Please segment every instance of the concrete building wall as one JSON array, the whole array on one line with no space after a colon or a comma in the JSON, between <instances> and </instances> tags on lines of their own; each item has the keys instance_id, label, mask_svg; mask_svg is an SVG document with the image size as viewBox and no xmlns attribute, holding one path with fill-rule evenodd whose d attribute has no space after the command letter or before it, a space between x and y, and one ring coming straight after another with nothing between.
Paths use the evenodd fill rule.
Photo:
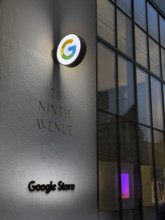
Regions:
<instances>
[{"instance_id":1,"label":"concrete building wall","mask_svg":"<svg viewBox=\"0 0 165 220\"><path fill-rule=\"evenodd\" d=\"M2 0L0 10L0 133L0 220L7 220L85 220L97 220L97 209L96 142L96 62L95 52L96 48L95 23L95 0L72 0L68 1L64 0ZM51 56L52 49L56 47L62 37L70 33L74 33L81 36L86 42L87 50L85 58L77 67L71 68L59 65L54 63ZM48 194L44 192L29 192L28 183L33 180L38 184L49 184L51 180L55 185L60 181L69 184L75 184L75 191L55 191Z\"/></svg>"}]
</instances>

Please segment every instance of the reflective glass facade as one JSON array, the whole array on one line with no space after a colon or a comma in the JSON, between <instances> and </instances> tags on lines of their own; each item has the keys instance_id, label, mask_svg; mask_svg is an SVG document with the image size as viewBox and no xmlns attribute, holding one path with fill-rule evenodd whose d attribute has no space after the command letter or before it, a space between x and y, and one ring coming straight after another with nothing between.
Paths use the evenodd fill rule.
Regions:
<instances>
[{"instance_id":1,"label":"reflective glass facade","mask_svg":"<svg viewBox=\"0 0 165 220\"><path fill-rule=\"evenodd\" d=\"M149 1L145 0L127 0L121 1L101 0L97 0L97 35L98 49L97 64L98 100L97 104L98 116L98 147L99 195L99 220L155 220L159 206L165 201L165 150L164 139L165 131L164 127L165 123L165 56L165 17L157 7Z\"/></svg>"}]
</instances>

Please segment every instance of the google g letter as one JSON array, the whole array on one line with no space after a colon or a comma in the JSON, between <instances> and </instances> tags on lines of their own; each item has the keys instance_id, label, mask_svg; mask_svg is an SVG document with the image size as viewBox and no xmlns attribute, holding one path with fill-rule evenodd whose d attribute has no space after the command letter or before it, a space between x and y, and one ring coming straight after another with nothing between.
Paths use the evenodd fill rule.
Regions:
<instances>
[{"instance_id":1,"label":"google g letter","mask_svg":"<svg viewBox=\"0 0 165 220\"><path fill-rule=\"evenodd\" d=\"M85 55L86 49L85 41L80 37L74 34L70 34L66 36L65 36L60 42L57 48L56 54L56 58L59 63L63 65L73 67L77 65L81 62Z\"/></svg>"}]
</instances>

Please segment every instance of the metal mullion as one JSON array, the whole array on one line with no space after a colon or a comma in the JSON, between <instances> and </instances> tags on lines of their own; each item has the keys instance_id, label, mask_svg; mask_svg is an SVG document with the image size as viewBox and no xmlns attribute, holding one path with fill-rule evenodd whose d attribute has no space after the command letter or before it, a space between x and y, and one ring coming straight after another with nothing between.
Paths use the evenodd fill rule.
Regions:
<instances>
[{"instance_id":1,"label":"metal mullion","mask_svg":"<svg viewBox=\"0 0 165 220\"><path fill-rule=\"evenodd\" d=\"M133 123L137 123L142 126L144 126L151 129L153 128L155 130L159 132L164 132L164 130L161 130L152 126L150 126L146 124L140 123L142 122L137 122L137 121L130 118L119 115L115 113L106 111L107 110L99 109L98 107L98 111L108 114L118 117L122 119L128 120L129 121Z\"/></svg>"},{"instance_id":2,"label":"metal mullion","mask_svg":"<svg viewBox=\"0 0 165 220\"><path fill-rule=\"evenodd\" d=\"M146 6L146 24L147 38L147 50L148 58L147 56L148 60L148 70L150 70L150 61L149 48L149 40L148 27L148 12L147 8L148 10L147 4L147 0L145 0Z\"/></svg>"},{"instance_id":3,"label":"metal mullion","mask_svg":"<svg viewBox=\"0 0 165 220\"><path fill-rule=\"evenodd\" d=\"M113 116L120 117L118 118L129 120L131 122L137 123L136 122L136 121L130 118L119 115L115 113L109 112L105 110L101 109L97 109L101 112L102 112L113 115Z\"/></svg>"},{"instance_id":4,"label":"metal mullion","mask_svg":"<svg viewBox=\"0 0 165 220\"><path fill-rule=\"evenodd\" d=\"M163 84L161 84L162 90L162 97L163 103L162 101L163 105L163 112L164 126L164 131L165 129L165 104L164 99L165 101L164 91Z\"/></svg>"},{"instance_id":5,"label":"metal mullion","mask_svg":"<svg viewBox=\"0 0 165 220\"><path fill-rule=\"evenodd\" d=\"M154 137L154 133L153 129L154 131L153 124L152 109L152 101L151 94L152 96L151 87L151 77L149 74L149 85L150 101L151 117L151 124L152 130L151 128L152 138L152 153L153 167L154 183L154 188L155 196L154 194L155 200L155 206L156 212L157 214L158 206L158 202L157 193L156 178L156 167L155 156L155 152Z\"/></svg>"},{"instance_id":6,"label":"metal mullion","mask_svg":"<svg viewBox=\"0 0 165 220\"><path fill-rule=\"evenodd\" d=\"M122 202L121 181L121 162L120 145L120 136L119 119L119 98L118 81L118 55L117 51L118 45L118 38L117 33L118 35L117 24L117 3L115 0L115 40L116 52L115 56L116 74L116 88L117 108L116 126L117 138L117 145L118 163L118 193L119 211L119 219L122 220L123 218Z\"/></svg>"},{"instance_id":7,"label":"metal mullion","mask_svg":"<svg viewBox=\"0 0 165 220\"><path fill-rule=\"evenodd\" d=\"M139 125L147 127L151 129L154 128L150 126L139 122L138 121ZM164 130L160 130L160 129L155 128L153 129L160 132L164 132Z\"/></svg>"},{"instance_id":8,"label":"metal mullion","mask_svg":"<svg viewBox=\"0 0 165 220\"><path fill-rule=\"evenodd\" d=\"M133 59L136 60L136 49L135 34L135 26L134 11L134 2L135 1L131 0L132 6L131 11L132 9L132 45L133 55Z\"/></svg>"},{"instance_id":9,"label":"metal mullion","mask_svg":"<svg viewBox=\"0 0 165 220\"><path fill-rule=\"evenodd\" d=\"M121 12L128 18L132 21L132 17L131 17L121 8L117 5L117 10L119 10ZM132 1L133 0L131 0L131 1Z\"/></svg>"},{"instance_id":10,"label":"metal mullion","mask_svg":"<svg viewBox=\"0 0 165 220\"><path fill-rule=\"evenodd\" d=\"M165 14L153 1L149 0L148 1L157 12L161 13L162 16L165 20Z\"/></svg>"},{"instance_id":11,"label":"metal mullion","mask_svg":"<svg viewBox=\"0 0 165 220\"><path fill-rule=\"evenodd\" d=\"M122 119L128 120L129 121L133 123L137 123L137 121L130 118L119 115L111 112L107 112L106 110L98 109L101 113L102 112L113 115Z\"/></svg>"},{"instance_id":12,"label":"metal mullion","mask_svg":"<svg viewBox=\"0 0 165 220\"><path fill-rule=\"evenodd\" d=\"M129 56L118 49L109 43L99 36L98 37L98 41L102 43L103 44L116 52L123 57L129 61L133 63L135 62L133 58L129 57Z\"/></svg>"},{"instance_id":13,"label":"metal mullion","mask_svg":"<svg viewBox=\"0 0 165 220\"><path fill-rule=\"evenodd\" d=\"M156 44L159 44L159 39L157 40L152 36L148 33L148 37L152 39Z\"/></svg>"},{"instance_id":14,"label":"metal mullion","mask_svg":"<svg viewBox=\"0 0 165 220\"><path fill-rule=\"evenodd\" d=\"M162 63L161 48L160 42L161 44L160 33L160 21L159 17L160 17L158 13L158 29L159 43L159 51L160 65L161 79L163 79L163 76ZM162 100L163 114L163 119L165 119L165 118L164 109L164 103L165 105L164 100L164 95L163 88L163 84L161 81L161 86L162 96ZM164 121L163 125L164 123L164 128L163 131L165 128L165 120Z\"/></svg>"},{"instance_id":15,"label":"metal mullion","mask_svg":"<svg viewBox=\"0 0 165 220\"><path fill-rule=\"evenodd\" d=\"M153 127L153 129L159 132L164 132L164 130L156 129L158 128Z\"/></svg>"},{"instance_id":16,"label":"metal mullion","mask_svg":"<svg viewBox=\"0 0 165 220\"><path fill-rule=\"evenodd\" d=\"M118 162L118 190L119 194L118 192L119 209L119 219L122 220L123 218L122 200L121 184L121 158L120 143L120 126L119 119L120 119L118 115L116 118L116 123L117 127L116 125L117 137L117 146Z\"/></svg>"},{"instance_id":17,"label":"metal mullion","mask_svg":"<svg viewBox=\"0 0 165 220\"><path fill-rule=\"evenodd\" d=\"M154 194L155 198L155 203L156 213L158 213L158 201L157 192L157 188L156 173L156 163L155 154L155 150L154 135L154 129L152 129L152 148L153 156L152 154L153 164L153 168L154 182L154 188L155 196Z\"/></svg>"},{"instance_id":18,"label":"metal mullion","mask_svg":"<svg viewBox=\"0 0 165 220\"><path fill-rule=\"evenodd\" d=\"M160 40L159 42L159 32L158 35L158 40L156 40L153 36L149 34L148 27L148 9L147 11L147 34L155 43L159 44ZM158 28L159 26L159 19L158 18L159 14L157 10L156 9L158 22ZM152 5L151 4L151 6L152 6ZM146 5L146 7L147 7L147 6Z\"/></svg>"},{"instance_id":19,"label":"metal mullion","mask_svg":"<svg viewBox=\"0 0 165 220\"><path fill-rule=\"evenodd\" d=\"M148 37L152 39L150 40L152 40L157 44L159 44L159 38L157 41L152 35L148 34Z\"/></svg>"},{"instance_id":20,"label":"metal mullion","mask_svg":"<svg viewBox=\"0 0 165 220\"><path fill-rule=\"evenodd\" d=\"M133 65L134 77L134 94L136 110L136 142L137 160L138 178L139 182L138 183L138 209L140 213L140 219L143 220L142 198L141 176L140 156L140 151L139 134L138 117L138 108L137 91L137 86L136 67L136 63L135 61ZM134 2L133 0L131 1L132 3L132 38L133 54L133 58L136 62L136 46L135 29L135 23L134 6ZM139 197L140 195L140 199Z\"/></svg>"},{"instance_id":21,"label":"metal mullion","mask_svg":"<svg viewBox=\"0 0 165 220\"><path fill-rule=\"evenodd\" d=\"M163 83L163 80L158 76L152 72L151 71L147 71L149 74L150 75L154 78L158 80Z\"/></svg>"},{"instance_id":22,"label":"metal mullion","mask_svg":"<svg viewBox=\"0 0 165 220\"><path fill-rule=\"evenodd\" d=\"M163 80L159 77L147 69L139 63L136 62L136 66L137 66L141 69L146 72L150 75L158 80L163 83L164 83L164 80Z\"/></svg>"},{"instance_id":23,"label":"metal mullion","mask_svg":"<svg viewBox=\"0 0 165 220\"><path fill-rule=\"evenodd\" d=\"M162 12L160 8L154 6L157 6L153 3L155 2L149 1L148 1L151 5L156 11L158 15L158 32L159 36L158 37L158 41L150 35L149 35L152 40L160 45L161 45L160 36L160 23L159 19L160 15L165 19L165 14L163 13L162 15ZM161 46L164 48L165 50L165 47Z\"/></svg>"},{"instance_id":24,"label":"metal mullion","mask_svg":"<svg viewBox=\"0 0 165 220\"><path fill-rule=\"evenodd\" d=\"M130 118L119 115L111 112L107 112L106 110L98 109L101 113L102 112L113 115L122 119L124 119L134 123L138 122Z\"/></svg>"},{"instance_id":25,"label":"metal mullion","mask_svg":"<svg viewBox=\"0 0 165 220\"><path fill-rule=\"evenodd\" d=\"M99 42L103 44L109 48L115 51L116 52L117 51L115 46L111 44L102 38L103 37L97 36L98 43Z\"/></svg>"},{"instance_id":26,"label":"metal mullion","mask_svg":"<svg viewBox=\"0 0 165 220\"><path fill-rule=\"evenodd\" d=\"M136 21L134 21L135 25L140 29L142 30L140 31L143 31L147 36L147 34L146 30L141 27Z\"/></svg>"},{"instance_id":27,"label":"metal mullion","mask_svg":"<svg viewBox=\"0 0 165 220\"><path fill-rule=\"evenodd\" d=\"M160 81L160 82L165 83L165 80L162 79L153 73L148 69L136 61L132 58L125 54L121 51L119 50L115 47L103 39L101 37L97 36L98 42L99 42L103 44L109 48L113 50L126 59L132 63L135 63L135 65L142 69L144 71L151 75L153 77ZM149 59L149 47L147 42L147 52L148 54L147 59ZM147 41L148 43L148 39L147 37ZM149 61L148 62L149 64Z\"/></svg>"},{"instance_id":28,"label":"metal mullion","mask_svg":"<svg viewBox=\"0 0 165 220\"><path fill-rule=\"evenodd\" d=\"M111 0L107 0L110 2L114 5L116 5L114 4L116 3Z\"/></svg>"},{"instance_id":29,"label":"metal mullion","mask_svg":"<svg viewBox=\"0 0 165 220\"><path fill-rule=\"evenodd\" d=\"M137 122L137 121L130 118L119 115L115 113L109 112L105 110L99 109L98 107L98 111L104 113L118 117L122 119L128 120L129 121L133 123L138 123L139 125L144 126L151 129L153 128L153 129L159 132L164 132L164 130L159 130L161 129L154 128L153 127L146 124L140 123L142 122Z\"/></svg>"},{"instance_id":30,"label":"metal mullion","mask_svg":"<svg viewBox=\"0 0 165 220\"><path fill-rule=\"evenodd\" d=\"M146 124L144 124L140 122L137 123L141 126L144 126L148 128L152 129L152 127Z\"/></svg>"},{"instance_id":31,"label":"metal mullion","mask_svg":"<svg viewBox=\"0 0 165 220\"><path fill-rule=\"evenodd\" d=\"M151 124L152 130L151 128L152 136L152 153L153 167L154 183L155 200L155 207L157 213L158 207L157 193L156 180L156 173L155 158L154 140L153 125L152 109L152 102L151 93L152 95L151 90L151 74L149 74L149 86L150 102L151 118ZM149 48L149 42L148 27L148 13L147 0L146 1L146 17L147 21L146 19L147 40L147 44L148 58L148 68L150 71L150 63Z\"/></svg>"},{"instance_id":32,"label":"metal mullion","mask_svg":"<svg viewBox=\"0 0 165 220\"><path fill-rule=\"evenodd\" d=\"M140 29L142 30L140 31L142 31L147 35L146 29L145 31L136 21L134 21L135 25Z\"/></svg>"},{"instance_id":33,"label":"metal mullion","mask_svg":"<svg viewBox=\"0 0 165 220\"><path fill-rule=\"evenodd\" d=\"M98 107L98 111L104 113L112 115L116 117L117 117L117 114L111 112L105 111L107 110L99 109Z\"/></svg>"},{"instance_id":34,"label":"metal mullion","mask_svg":"<svg viewBox=\"0 0 165 220\"><path fill-rule=\"evenodd\" d=\"M159 14L158 16L158 24L159 38L159 45L160 59L160 67L162 79L163 79L163 74L162 61L161 46L160 31L160 18L159 20L160 16ZM165 110L165 104L164 100L165 96L164 98L164 92L163 83L161 83L162 98L162 102L163 112L164 129L165 131L165 113L164 108ZM164 140L165 140L165 132L163 132ZM165 142L164 143L164 149L165 147ZM158 206L157 204L157 208L158 210Z\"/></svg>"},{"instance_id":35,"label":"metal mullion","mask_svg":"<svg viewBox=\"0 0 165 220\"><path fill-rule=\"evenodd\" d=\"M161 49L162 47L165 51L165 47L164 46L160 44L161 45Z\"/></svg>"}]
</instances>

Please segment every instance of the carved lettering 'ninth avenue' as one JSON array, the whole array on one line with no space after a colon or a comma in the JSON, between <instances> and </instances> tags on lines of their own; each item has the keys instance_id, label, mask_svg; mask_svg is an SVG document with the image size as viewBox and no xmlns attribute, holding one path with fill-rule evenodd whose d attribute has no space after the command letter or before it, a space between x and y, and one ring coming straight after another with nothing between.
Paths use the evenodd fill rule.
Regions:
<instances>
[{"instance_id":1,"label":"carved lettering 'ninth avenue'","mask_svg":"<svg viewBox=\"0 0 165 220\"><path fill-rule=\"evenodd\" d=\"M70 110L61 106L56 105L58 106L56 106L52 104L47 102L43 102L39 101L39 111L43 112L47 114L51 114L51 113L55 115L63 118L70 119Z\"/></svg>"},{"instance_id":2,"label":"carved lettering 'ninth avenue'","mask_svg":"<svg viewBox=\"0 0 165 220\"><path fill-rule=\"evenodd\" d=\"M46 130L50 132L55 132L63 135L67 135L72 136L72 125L69 124L64 122L70 120L70 110L61 106L55 106L52 104L45 102L43 102L39 101L39 112L41 112L47 115L51 115L52 116L50 120L49 119L37 118L35 123L34 128L38 129L39 130ZM52 120L52 118L54 116L59 120Z\"/></svg>"}]
</instances>

